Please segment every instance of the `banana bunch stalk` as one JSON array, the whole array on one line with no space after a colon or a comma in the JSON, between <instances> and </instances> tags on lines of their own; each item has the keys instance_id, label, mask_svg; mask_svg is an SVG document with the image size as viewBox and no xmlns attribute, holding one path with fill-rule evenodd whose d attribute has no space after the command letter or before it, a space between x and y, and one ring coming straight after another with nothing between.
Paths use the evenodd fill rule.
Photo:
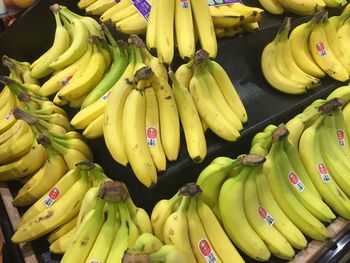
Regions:
<instances>
[{"instance_id":1,"label":"banana bunch stalk","mask_svg":"<svg viewBox=\"0 0 350 263\"><path fill-rule=\"evenodd\" d=\"M244 262L222 227L219 221L209 206L205 204L200 193L200 189L195 183L189 183L183 187L170 199L164 199L159 201L154 208L151 215L151 220L155 236L162 242L167 245L172 245L179 249L184 255L186 262L206 262L210 260L218 262ZM150 262L157 261L155 257L154 261L152 254L149 254ZM162 262L174 262L170 260L159 260Z\"/></svg>"},{"instance_id":2,"label":"banana bunch stalk","mask_svg":"<svg viewBox=\"0 0 350 263\"><path fill-rule=\"evenodd\" d=\"M177 70L175 74L170 74L173 81L173 88L176 100L178 104L181 119L185 133L188 150L192 159L196 159L200 160L204 158L206 153L206 146L204 141L201 137L206 126L210 128L216 135L226 140L234 141L241 136L239 132L243 127L242 123L247 122L247 116L246 111L232 83L224 69L216 62L208 59L208 53L204 50L199 50L196 54L193 60L186 64L180 66ZM191 108L191 114L187 112L186 108ZM188 92L193 100L189 98ZM198 143L193 140L195 137ZM181 97L185 96L186 100Z\"/></svg>"},{"instance_id":3,"label":"banana bunch stalk","mask_svg":"<svg viewBox=\"0 0 350 263\"><path fill-rule=\"evenodd\" d=\"M306 16L315 14L318 11L326 7L339 7L343 6L347 4L347 0L312 0L308 1L300 0L259 0L259 2L263 7L267 11L272 14L279 15L283 14L285 12L295 13L296 14Z\"/></svg>"},{"instance_id":4,"label":"banana bunch stalk","mask_svg":"<svg viewBox=\"0 0 350 263\"><path fill-rule=\"evenodd\" d=\"M212 17L215 29L216 36L219 38L226 37L232 37L240 33L245 30L246 31L251 32L255 31L259 29L259 22L263 16L264 10L260 8L254 7L245 6L244 4L237 2L238 3L226 4L228 5L210 6L209 8L211 17Z\"/></svg>"},{"instance_id":5,"label":"banana bunch stalk","mask_svg":"<svg viewBox=\"0 0 350 263\"><path fill-rule=\"evenodd\" d=\"M318 87L321 83L319 79L314 76L309 74L310 70L306 70L297 63L298 60L292 55L296 53L292 50L296 50L295 43L292 39L288 39L288 34L290 30L290 18L285 18L281 25L279 30L274 40L265 47L262 53L261 62L262 71L265 78L270 85L276 89L282 92L295 95L304 93L308 90ZM297 56L303 54L299 49ZM322 77L319 73L316 77Z\"/></svg>"},{"instance_id":6,"label":"banana bunch stalk","mask_svg":"<svg viewBox=\"0 0 350 263\"><path fill-rule=\"evenodd\" d=\"M22 218L18 228L12 237L12 241L16 243L24 242L34 240L58 228L78 215L84 197L88 190L94 186L98 186L108 179L106 175L102 172L100 167L88 161L84 161L76 164L75 168L69 171L46 193L26 211ZM37 140L44 141L48 139L42 136Z\"/></svg>"},{"instance_id":7,"label":"banana bunch stalk","mask_svg":"<svg viewBox=\"0 0 350 263\"><path fill-rule=\"evenodd\" d=\"M62 248L60 252L64 254L61 262L89 262L94 260L101 262L121 262L124 252L129 249L134 249L141 252L153 250L162 246L162 243L152 235L152 228L149 217L145 211L141 208L136 207L131 199L125 184L117 181L109 181L97 186L93 187L86 193L74 227L70 242L66 243L60 242L61 238L64 242L66 236L69 236L71 230L54 241L50 247L50 251L55 249L56 254Z\"/></svg>"}]
</instances>

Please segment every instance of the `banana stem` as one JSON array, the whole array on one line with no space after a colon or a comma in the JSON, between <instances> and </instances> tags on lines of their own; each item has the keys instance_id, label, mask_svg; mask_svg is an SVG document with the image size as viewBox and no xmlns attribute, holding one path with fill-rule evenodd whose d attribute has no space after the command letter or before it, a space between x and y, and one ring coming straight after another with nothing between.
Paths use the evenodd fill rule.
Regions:
<instances>
[{"instance_id":1,"label":"banana stem","mask_svg":"<svg viewBox=\"0 0 350 263\"><path fill-rule=\"evenodd\" d=\"M151 262L150 260L150 256L148 254L142 253L137 253L139 254L128 252L126 251L122 259L122 263L141 263L147 263Z\"/></svg>"}]
</instances>

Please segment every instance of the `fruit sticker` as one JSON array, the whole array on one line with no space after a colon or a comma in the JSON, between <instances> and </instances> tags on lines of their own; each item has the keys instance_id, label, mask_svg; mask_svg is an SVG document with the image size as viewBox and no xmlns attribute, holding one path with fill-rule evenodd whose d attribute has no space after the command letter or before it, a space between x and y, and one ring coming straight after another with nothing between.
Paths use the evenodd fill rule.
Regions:
<instances>
[{"instance_id":1,"label":"fruit sticker","mask_svg":"<svg viewBox=\"0 0 350 263\"><path fill-rule=\"evenodd\" d=\"M56 201L60 194L60 190L56 187L55 187L53 188L52 188L45 200L44 199L43 204L47 206L48 207L52 206L55 201Z\"/></svg>"},{"instance_id":2,"label":"fruit sticker","mask_svg":"<svg viewBox=\"0 0 350 263\"><path fill-rule=\"evenodd\" d=\"M317 168L317 170L321 177L323 181L324 182L326 183L331 182L331 179L325 164L323 163L318 163Z\"/></svg>"},{"instance_id":3,"label":"fruit sticker","mask_svg":"<svg viewBox=\"0 0 350 263\"><path fill-rule=\"evenodd\" d=\"M340 147L344 148L345 146L345 134L343 130L342 129L338 129L336 132L339 144Z\"/></svg>"},{"instance_id":4,"label":"fruit sticker","mask_svg":"<svg viewBox=\"0 0 350 263\"><path fill-rule=\"evenodd\" d=\"M109 91L103 95L102 98L103 100L107 100L109 97L111 93L111 91Z\"/></svg>"},{"instance_id":5,"label":"fruit sticker","mask_svg":"<svg viewBox=\"0 0 350 263\"><path fill-rule=\"evenodd\" d=\"M98 260L90 260L89 263L100 263L100 261Z\"/></svg>"},{"instance_id":6,"label":"fruit sticker","mask_svg":"<svg viewBox=\"0 0 350 263\"><path fill-rule=\"evenodd\" d=\"M317 42L316 44L316 48L321 57L324 56L328 55L327 54L326 48L323 42Z\"/></svg>"},{"instance_id":7,"label":"fruit sticker","mask_svg":"<svg viewBox=\"0 0 350 263\"><path fill-rule=\"evenodd\" d=\"M151 5L149 1L147 0L131 0L132 3L140 14L143 16L146 21L148 21L151 8Z\"/></svg>"},{"instance_id":8,"label":"fruit sticker","mask_svg":"<svg viewBox=\"0 0 350 263\"><path fill-rule=\"evenodd\" d=\"M293 171L288 174L288 179L291 184L300 192L302 192L304 190L305 186L303 184L300 180L296 173Z\"/></svg>"},{"instance_id":9,"label":"fruit sticker","mask_svg":"<svg viewBox=\"0 0 350 263\"><path fill-rule=\"evenodd\" d=\"M146 128L146 134L147 142L148 146L156 146L157 140L157 128L153 126L150 126Z\"/></svg>"},{"instance_id":10,"label":"fruit sticker","mask_svg":"<svg viewBox=\"0 0 350 263\"><path fill-rule=\"evenodd\" d=\"M201 254L206 260L209 263L213 263L217 262L217 257L213 250L212 249L210 244L208 240L206 239L201 239L198 243L198 248Z\"/></svg>"},{"instance_id":11,"label":"fruit sticker","mask_svg":"<svg viewBox=\"0 0 350 263\"><path fill-rule=\"evenodd\" d=\"M66 86L73 77L72 75L69 76L61 80L60 83L62 87Z\"/></svg>"},{"instance_id":12,"label":"fruit sticker","mask_svg":"<svg viewBox=\"0 0 350 263\"><path fill-rule=\"evenodd\" d=\"M272 226L273 225L275 221L273 217L269 214L267 212L265 208L261 206L259 206L258 211L259 216L263 219L268 226Z\"/></svg>"},{"instance_id":13,"label":"fruit sticker","mask_svg":"<svg viewBox=\"0 0 350 263\"><path fill-rule=\"evenodd\" d=\"M8 121L11 117L13 114L13 109L14 111L13 107L10 112L6 115L5 119Z\"/></svg>"},{"instance_id":14,"label":"fruit sticker","mask_svg":"<svg viewBox=\"0 0 350 263\"><path fill-rule=\"evenodd\" d=\"M188 0L179 0L180 2L180 4L181 8L185 9L189 8L189 4Z\"/></svg>"},{"instance_id":15,"label":"fruit sticker","mask_svg":"<svg viewBox=\"0 0 350 263\"><path fill-rule=\"evenodd\" d=\"M211 6L226 5L234 3L242 3L242 1L240 0L208 0L208 5Z\"/></svg>"}]
</instances>

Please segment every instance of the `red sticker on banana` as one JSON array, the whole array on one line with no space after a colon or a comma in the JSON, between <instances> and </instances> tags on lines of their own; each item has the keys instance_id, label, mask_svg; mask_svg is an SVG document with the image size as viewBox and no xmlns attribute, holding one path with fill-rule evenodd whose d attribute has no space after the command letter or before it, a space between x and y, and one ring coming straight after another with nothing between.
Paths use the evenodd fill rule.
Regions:
<instances>
[{"instance_id":1,"label":"red sticker on banana","mask_svg":"<svg viewBox=\"0 0 350 263\"><path fill-rule=\"evenodd\" d=\"M157 138L158 132L156 127L154 126L150 126L146 128L146 137L148 146L156 146L157 142Z\"/></svg>"},{"instance_id":2,"label":"red sticker on banana","mask_svg":"<svg viewBox=\"0 0 350 263\"><path fill-rule=\"evenodd\" d=\"M344 148L345 146L345 133L342 129L338 129L336 132L339 144L340 147Z\"/></svg>"},{"instance_id":3,"label":"red sticker on banana","mask_svg":"<svg viewBox=\"0 0 350 263\"><path fill-rule=\"evenodd\" d=\"M89 263L100 263L100 261L98 260L90 260Z\"/></svg>"},{"instance_id":4,"label":"red sticker on banana","mask_svg":"<svg viewBox=\"0 0 350 263\"><path fill-rule=\"evenodd\" d=\"M328 55L327 54L327 51L325 46L323 42L317 42L316 44L316 48L318 52L321 57L324 56Z\"/></svg>"},{"instance_id":5,"label":"red sticker on banana","mask_svg":"<svg viewBox=\"0 0 350 263\"><path fill-rule=\"evenodd\" d=\"M303 191L305 187L299 178L297 174L293 171L288 174L288 176L289 182L300 192L302 192Z\"/></svg>"},{"instance_id":6,"label":"red sticker on banana","mask_svg":"<svg viewBox=\"0 0 350 263\"><path fill-rule=\"evenodd\" d=\"M182 9L185 9L189 8L189 1L187 0L178 0L180 1L180 5Z\"/></svg>"},{"instance_id":7,"label":"red sticker on banana","mask_svg":"<svg viewBox=\"0 0 350 263\"><path fill-rule=\"evenodd\" d=\"M331 182L331 179L328 171L325 164L321 162L317 164L317 170L321 177L322 181L326 183Z\"/></svg>"},{"instance_id":8,"label":"red sticker on banana","mask_svg":"<svg viewBox=\"0 0 350 263\"><path fill-rule=\"evenodd\" d=\"M268 226L272 226L273 225L275 221L273 217L268 213L264 207L260 206L259 205L258 212L259 216L263 219Z\"/></svg>"},{"instance_id":9,"label":"red sticker on banana","mask_svg":"<svg viewBox=\"0 0 350 263\"><path fill-rule=\"evenodd\" d=\"M45 200L44 199L43 204L47 206L48 207L52 206L53 204L58 198L60 194L60 192L59 188L55 187L53 188L52 188Z\"/></svg>"},{"instance_id":10,"label":"red sticker on banana","mask_svg":"<svg viewBox=\"0 0 350 263\"><path fill-rule=\"evenodd\" d=\"M213 263L217 262L217 257L212 248L208 240L206 239L201 239L198 243L198 248L201 254L205 259L208 263Z\"/></svg>"},{"instance_id":11,"label":"red sticker on banana","mask_svg":"<svg viewBox=\"0 0 350 263\"><path fill-rule=\"evenodd\" d=\"M62 87L66 86L73 77L73 75L71 75L61 80L60 83Z\"/></svg>"}]
</instances>

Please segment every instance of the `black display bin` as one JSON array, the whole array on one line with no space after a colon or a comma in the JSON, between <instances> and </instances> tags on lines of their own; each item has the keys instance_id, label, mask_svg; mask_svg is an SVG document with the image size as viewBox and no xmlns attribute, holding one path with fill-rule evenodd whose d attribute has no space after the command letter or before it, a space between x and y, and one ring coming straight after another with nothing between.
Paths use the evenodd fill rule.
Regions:
<instances>
[{"instance_id":1,"label":"black display bin","mask_svg":"<svg viewBox=\"0 0 350 263\"><path fill-rule=\"evenodd\" d=\"M107 174L113 179L124 181L127 185L135 203L150 212L157 201L163 198L169 198L185 183L195 181L200 173L215 157L222 156L234 157L249 151L251 139L258 132L264 129L266 125L284 123L300 112L314 100L320 98L324 98L336 88L345 84L331 79L327 77L322 80L322 86L303 95L294 96L281 93L271 87L263 77L260 65L260 59L263 48L273 39L284 16L274 16L266 13L261 22L261 27L259 31L254 33L246 33L233 38L219 40L217 61L225 68L238 92L247 110L249 120L244 126L241 138L236 142L228 142L216 137L212 132L207 132L208 155L201 164L196 164L188 157L184 137L181 133L181 147L178 160L174 162L168 162L168 167L166 172L159 174L158 184L149 190L138 181L129 167L124 167L118 164L113 160L106 147L103 139L92 140L88 141L94 153L95 162L101 164ZM38 2L24 13L14 24L0 34L0 56L5 54L18 60L22 60L31 62L49 48L53 40L55 25L54 18L48 7L56 2L66 6L76 13L83 14L85 13L76 6L77 1L67 0L54 1L50 0L43 0ZM43 237L32 243L40 262L56 262L54 257L48 252L48 245ZM292 27L309 20L310 18L287 14L292 17ZM8 185L14 195L19 188L19 183L12 182ZM256 0L245 0L245 4L253 6L258 5ZM177 56L174 60L174 69L182 62ZM126 36L113 30L112 32L118 39ZM66 108L71 118L78 111ZM4 67L0 67L0 74L4 75L8 73ZM333 9L330 14L339 14L341 10ZM285 262L273 258L270 262ZM342 240L346 244L350 242ZM342 253L338 252L338 256Z\"/></svg>"}]
</instances>

